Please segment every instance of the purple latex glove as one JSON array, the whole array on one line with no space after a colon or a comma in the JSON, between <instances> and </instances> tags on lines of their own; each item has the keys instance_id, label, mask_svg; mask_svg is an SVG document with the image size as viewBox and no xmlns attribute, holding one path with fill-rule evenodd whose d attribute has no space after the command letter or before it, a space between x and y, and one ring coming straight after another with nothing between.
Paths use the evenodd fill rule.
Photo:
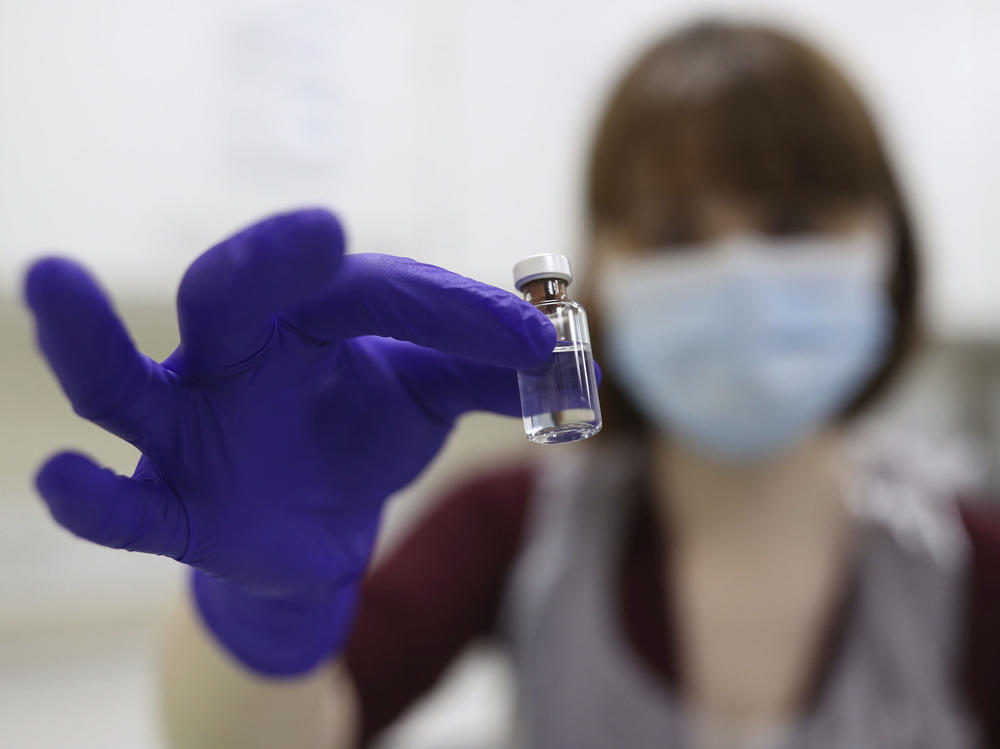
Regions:
<instances>
[{"instance_id":1,"label":"purple latex glove","mask_svg":"<svg viewBox=\"0 0 1000 749\"><path fill-rule=\"evenodd\" d=\"M102 291L79 265L53 257L35 262L26 279L26 300L36 318L38 341L76 412L136 446L143 454L132 478L118 476L76 453L56 454L39 472L36 485L57 521L75 534L106 546L165 555L192 566L195 599L205 622L230 652L251 668L272 675L301 673L341 647L350 627L358 586L369 561L385 498L414 479L439 450L459 414L478 408L516 416L520 413L514 368L541 362L554 349L555 329L539 311L510 293L413 260L378 254L343 255L344 237L336 217L323 210L303 210L266 219L208 250L185 273L177 299L181 344L161 365L137 351Z\"/></svg>"}]
</instances>

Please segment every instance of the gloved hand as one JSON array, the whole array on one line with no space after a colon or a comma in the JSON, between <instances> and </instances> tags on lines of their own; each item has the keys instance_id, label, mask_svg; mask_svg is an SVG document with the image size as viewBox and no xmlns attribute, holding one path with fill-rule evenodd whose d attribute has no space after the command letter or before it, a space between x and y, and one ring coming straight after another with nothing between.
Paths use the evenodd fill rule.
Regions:
<instances>
[{"instance_id":1,"label":"gloved hand","mask_svg":"<svg viewBox=\"0 0 1000 749\"><path fill-rule=\"evenodd\" d=\"M193 567L194 596L204 621L229 651L250 667L272 675L301 673L341 647L349 629L359 583L370 557L384 499L416 477L438 451L459 414L480 408L514 416L520 413L514 368L536 364L550 354L555 344L555 329L539 311L510 293L407 258L375 254L343 255L344 239L337 218L324 210L303 210L263 220L203 253L184 274L177 299L181 346L161 365L138 352L100 289L80 266L58 257L36 261L26 277L26 298L36 318L38 341L77 413L138 447L143 454L131 479L116 475L77 453L62 453L51 458L38 474L37 486L56 520L75 534L107 546L166 555Z\"/></svg>"}]
</instances>

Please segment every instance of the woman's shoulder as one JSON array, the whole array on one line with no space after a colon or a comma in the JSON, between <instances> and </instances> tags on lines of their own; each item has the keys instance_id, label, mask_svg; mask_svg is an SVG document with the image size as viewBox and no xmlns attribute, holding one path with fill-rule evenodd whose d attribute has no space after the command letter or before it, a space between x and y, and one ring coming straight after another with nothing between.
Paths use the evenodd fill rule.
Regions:
<instances>
[{"instance_id":1,"label":"woman's shoulder","mask_svg":"<svg viewBox=\"0 0 1000 749\"><path fill-rule=\"evenodd\" d=\"M524 523L530 508L539 471L530 460L513 458L466 474L453 481L448 489L444 491L424 523L458 530L461 525L462 534L467 537L472 533L482 533L491 537L506 536L509 545L516 546L519 541Z\"/></svg>"},{"instance_id":2,"label":"woman's shoulder","mask_svg":"<svg viewBox=\"0 0 1000 749\"><path fill-rule=\"evenodd\" d=\"M583 495L589 496L594 485L625 483L625 478L635 472L635 454L616 445L610 446L578 445L569 450L546 451L510 458L503 462L468 474L454 483L437 504L443 513L464 514L477 513L480 518L508 521L516 519L518 528L536 523L535 510L545 506L558 506L575 503Z\"/></svg>"},{"instance_id":3,"label":"woman's shoulder","mask_svg":"<svg viewBox=\"0 0 1000 749\"><path fill-rule=\"evenodd\" d=\"M498 503L525 501L530 494L538 471L537 466L529 459L514 457L493 465L466 473L455 481L442 497L442 501L464 501Z\"/></svg>"},{"instance_id":4,"label":"woman's shoulder","mask_svg":"<svg viewBox=\"0 0 1000 749\"><path fill-rule=\"evenodd\" d=\"M469 642L494 630L507 573L521 543L523 519L530 500L535 472L530 463L514 460L470 474L456 482L375 566L364 583L353 632L344 657L359 698L363 744L430 689L446 668Z\"/></svg>"}]
</instances>

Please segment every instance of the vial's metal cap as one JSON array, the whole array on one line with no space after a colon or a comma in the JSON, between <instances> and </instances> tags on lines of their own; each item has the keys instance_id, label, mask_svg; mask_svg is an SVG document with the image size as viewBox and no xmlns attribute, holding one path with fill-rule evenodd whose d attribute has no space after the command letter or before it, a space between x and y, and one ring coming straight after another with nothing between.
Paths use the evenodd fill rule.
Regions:
<instances>
[{"instance_id":1,"label":"vial's metal cap","mask_svg":"<svg viewBox=\"0 0 1000 749\"><path fill-rule=\"evenodd\" d=\"M513 269L514 282L515 288L520 289L526 284L532 281L543 278L554 278L563 280L570 284L572 280L572 273L569 260L565 255L550 253L534 255L517 262Z\"/></svg>"}]
</instances>

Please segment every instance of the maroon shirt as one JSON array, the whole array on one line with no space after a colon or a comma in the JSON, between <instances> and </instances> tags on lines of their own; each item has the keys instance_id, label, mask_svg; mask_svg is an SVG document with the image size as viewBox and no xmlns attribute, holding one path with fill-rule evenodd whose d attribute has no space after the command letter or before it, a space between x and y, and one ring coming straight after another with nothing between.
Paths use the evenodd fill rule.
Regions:
<instances>
[{"instance_id":1,"label":"maroon shirt","mask_svg":"<svg viewBox=\"0 0 1000 749\"><path fill-rule=\"evenodd\" d=\"M518 466L481 475L448 494L385 561L379 564L363 585L361 604L345 658L360 698L363 745L432 687L443 671L471 640L494 633L508 576L521 545L534 476L528 467ZM960 503L961 516L971 543L971 566L964 618L964 657L955 684L980 724L986 749L1000 749L1000 510L988 506ZM662 540L651 517L650 503L637 498L618 571L622 625L633 651L668 685L677 682L678 666L663 561ZM819 694L850 602L848 591L835 621L831 622L807 700Z\"/></svg>"}]
</instances>

